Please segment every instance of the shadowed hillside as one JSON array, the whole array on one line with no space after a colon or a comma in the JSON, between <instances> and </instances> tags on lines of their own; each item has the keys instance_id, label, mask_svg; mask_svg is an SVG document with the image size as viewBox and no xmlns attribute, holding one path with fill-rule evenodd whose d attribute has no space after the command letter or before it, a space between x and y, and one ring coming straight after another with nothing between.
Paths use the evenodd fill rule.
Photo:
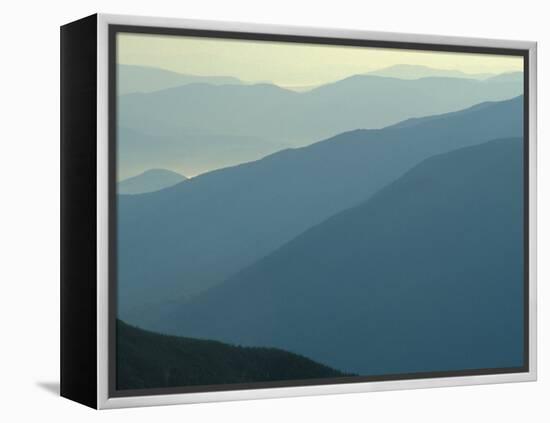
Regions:
<instances>
[{"instance_id":1,"label":"shadowed hillside","mask_svg":"<svg viewBox=\"0 0 550 423\"><path fill-rule=\"evenodd\" d=\"M291 350L339 369L364 375L489 368L518 367L523 364L523 145L520 138L493 141L429 158L363 203L332 217L302 234L276 251L169 314L158 325L162 330L247 345L264 345Z\"/></svg>"},{"instance_id":2,"label":"shadowed hillside","mask_svg":"<svg viewBox=\"0 0 550 423\"><path fill-rule=\"evenodd\" d=\"M162 335L141 330L118 320L117 325L117 389L141 389L165 387L181 387L197 385L210 385L325 378L342 377L346 375L301 356L277 349L269 348L250 348L227 345L220 342Z\"/></svg>"}]
</instances>

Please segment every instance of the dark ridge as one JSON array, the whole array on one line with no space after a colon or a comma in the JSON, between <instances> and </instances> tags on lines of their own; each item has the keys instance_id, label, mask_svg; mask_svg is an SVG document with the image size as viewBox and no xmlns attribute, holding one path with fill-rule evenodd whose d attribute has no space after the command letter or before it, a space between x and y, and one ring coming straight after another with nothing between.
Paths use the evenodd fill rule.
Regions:
<instances>
[{"instance_id":1,"label":"dark ridge","mask_svg":"<svg viewBox=\"0 0 550 423\"><path fill-rule=\"evenodd\" d=\"M163 335L133 327L119 320L117 324L117 386L118 390L227 384L341 377L348 375L299 355L279 349L272 348L235 346L216 341Z\"/></svg>"}]
</instances>

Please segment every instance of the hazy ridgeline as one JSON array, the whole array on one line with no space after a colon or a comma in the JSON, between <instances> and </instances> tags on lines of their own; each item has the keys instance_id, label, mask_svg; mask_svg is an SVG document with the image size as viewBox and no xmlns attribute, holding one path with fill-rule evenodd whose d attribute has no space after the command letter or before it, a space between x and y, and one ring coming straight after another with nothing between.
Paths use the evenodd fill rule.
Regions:
<instances>
[{"instance_id":1,"label":"hazy ridgeline","mask_svg":"<svg viewBox=\"0 0 550 423\"><path fill-rule=\"evenodd\" d=\"M426 116L460 110L481 102L505 100L523 94L522 74L483 80L464 78L433 76L417 79L400 79L367 74L354 76L304 92L296 92L270 84L243 84L239 82L223 85L215 85L208 81L208 77L193 77L201 83L188 83L157 91L133 93L119 97L118 122L119 171L124 179L153 167L170 169L191 176L211 170L255 160L284 148L301 147L349 130L381 128L409 118ZM421 68L430 75L435 72Z\"/></svg>"}]
</instances>

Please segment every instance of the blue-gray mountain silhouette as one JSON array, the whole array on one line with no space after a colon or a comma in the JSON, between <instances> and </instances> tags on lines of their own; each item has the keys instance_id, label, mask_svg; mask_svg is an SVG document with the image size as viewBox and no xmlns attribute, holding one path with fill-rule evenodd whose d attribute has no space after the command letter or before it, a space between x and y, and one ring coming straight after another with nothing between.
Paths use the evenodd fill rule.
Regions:
<instances>
[{"instance_id":1,"label":"blue-gray mountain silhouette","mask_svg":"<svg viewBox=\"0 0 550 423\"><path fill-rule=\"evenodd\" d=\"M152 67L134 65L118 64L117 67L118 76L117 81L117 90L120 95L139 92L144 93L156 91L193 83L205 83L214 85L231 84L240 84L241 82L238 78L226 76L202 76L183 74L158 68Z\"/></svg>"},{"instance_id":2,"label":"blue-gray mountain silhouette","mask_svg":"<svg viewBox=\"0 0 550 423\"><path fill-rule=\"evenodd\" d=\"M269 254L304 231L337 213L360 203L428 157L491 139L523 135L523 96L512 100L494 103L421 121L416 124L379 130L359 130L346 133L304 148L281 151L258 161L201 175L176 186L153 193L118 197L118 260L119 316L131 323L146 327L159 312L155 307L166 309L171 301L178 304L186 298L221 282L229 276Z\"/></svg>"},{"instance_id":3,"label":"blue-gray mountain silhouette","mask_svg":"<svg viewBox=\"0 0 550 423\"><path fill-rule=\"evenodd\" d=\"M140 174L118 182L117 187L118 194L141 194L160 190L169 187L186 180L186 177L178 173L164 169L150 169Z\"/></svg>"},{"instance_id":4,"label":"blue-gray mountain silhouette","mask_svg":"<svg viewBox=\"0 0 550 423\"><path fill-rule=\"evenodd\" d=\"M245 383L343 377L349 376L301 356L277 349L234 346L215 341L169 336L142 330L128 325L121 321L117 321L117 389L140 389Z\"/></svg>"},{"instance_id":5,"label":"blue-gray mountain silhouette","mask_svg":"<svg viewBox=\"0 0 550 423\"><path fill-rule=\"evenodd\" d=\"M521 138L492 141L429 158L365 202L332 217L302 234L278 250L179 308L160 324L162 331L247 345L276 347L304 355L324 364L363 375L371 375L472 369L522 367L523 361L523 146Z\"/></svg>"},{"instance_id":6,"label":"blue-gray mountain silhouette","mask_svg":"<svg viewBox=\"0 0 550 423\"><path fill-rule=\"evenodd\" d=\"M381 128L409 118L420 117L460 110L484 101L500 101L523 94L523 85L520 81L488 82L470 79L436 77L408 80L367 75L356 75L303 93L299 93L268 84L234 85L189 84L151 93L130 94L119 98L118 126L136 131L149 140L145 146L125 132L120 133L120 142L127 146L119 164L124 173L128 167L135 171L152 167L173 168L174 157L184 158L191 145L194 159L185 162L186 170L190 163L197 160L202 162L203 170L208 162L215 166L219 157L233 150L231 158L221 165L233 165L260 158L281 149L281 145L300 147L343 132L360 128ZM155 147L155 161L144 162L146 156L147 145ZM213 139L216 146L224 145L224 152L210 146Z\"/></svg>"}]
</instances>

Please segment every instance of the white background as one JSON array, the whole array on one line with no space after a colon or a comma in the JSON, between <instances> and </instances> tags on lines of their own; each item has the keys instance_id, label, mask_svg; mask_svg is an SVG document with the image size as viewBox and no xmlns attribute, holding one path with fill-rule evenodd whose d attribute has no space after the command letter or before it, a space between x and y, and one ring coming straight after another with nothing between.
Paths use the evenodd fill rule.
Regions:
<instances>
[{"instance_id":1,"label":"white background","mask_svg":"<svg viewBox=\"0 0 550 423\"><path fill-rule=\"evenodd\" d=\"M164 421L284 422L314 421L433 422L550 422L550 379L548 322L550 315L547 310L549 266L548 188L550 182L548 148L545 144L548 134L547 74L549 70L546 47L550 44L547 2L540 0L506 1L459 0L455 1L429 0L330 1L268 0L105 1L24 1L3 3L1 33L1 100L2 104L0 169L1 203L0 235L2 240L1 273L0 336L0 420L5 422L36 421L86 422L91 421ZM539 42L539 311L539 382L531 383L391 392L134 409L96 412L56 396L59 368L59 72L59 25L96 12L132 14L370 30L532 40Z\"/></svg>"}]
</instances>

